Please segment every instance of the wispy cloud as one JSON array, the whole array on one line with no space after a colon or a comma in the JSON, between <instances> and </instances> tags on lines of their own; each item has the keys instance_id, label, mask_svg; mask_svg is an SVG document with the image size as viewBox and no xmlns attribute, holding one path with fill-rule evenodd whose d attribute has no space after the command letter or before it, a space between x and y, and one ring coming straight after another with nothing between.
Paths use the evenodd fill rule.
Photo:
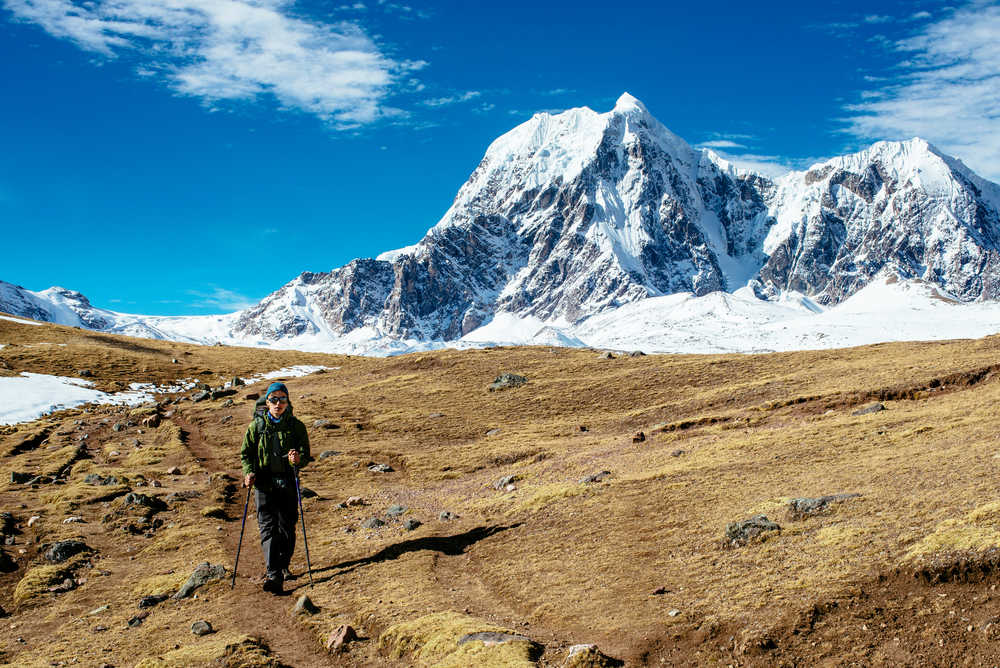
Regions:
<instances>
[{"instance_id":1,"label":"wispy cloud","mask_svg":"<svg viewBox=\"0 0 1000 668\"><path fill-rule=\"evenodd\" d=\"M195 298L190 305L196 308L219 309L230 311L242 310L256 304L258 300L254 300L237 292L215 286L209 286L208 291L189 290L188 294Z\"/></svg>"},{"instance_id":2,"label":"wispy cloud","mask_svg":"<svg viewBox=\"0 0 1000 668\"><path fill-rule=\"evenodd\" d=\"M93 0L77 4L72 0L1 0L18 20L37 24L54 37L71 40L83 49L110 58L128 55L138 58L137 75L159 77L174 90L212 104L227 100L250 100L271 95L282 107L312 113L338 127L349 128L373 122L386 115L384 101L399 79L427 64L423 62L391 59L357 24L346 22L327 24L296 17L290 0L229 0L225 2L207 2L203 0Z\"/></svg>"},{"instance_id":3,"label":"wispy cloud","mask_svg":"<svg viewBox=\"0 0 1000 668\"><path fill-rule=\"evenodd\" d=\"M893 48L899 55L894 82L860 93L861 101L847 106L846 132L861 139L905 139L918 135L960 158L985 177L1000 182L1000 33L1000 3L977 1L964 6L938 21L926 24L915 34L894 43Z\"/></svg>"},{"instance_id":4,"label":"wispy cloud","mask_svg":"<svg viewBox=\"0 0 1000 668\"><path fill-rule=\"evenodd\" d=\"M463 93L449 96L428 99L419 103L429 107L438 107L456 104L469 101L477 98L481 96L481 92L477 91L468 91Z\"/></svg>"},{"instance_id":5,"label":"wispy cloud","mask_svg":"<svg viewBox=\"0 0 1000 668\"><path fill-rule=\"evenodd\" d=\"M730 140L722 139L717 140L713 140L700 143L698 146L716 149L739 148L747 148L745 144L738 143Z\"/></svg>"}]
</instances>

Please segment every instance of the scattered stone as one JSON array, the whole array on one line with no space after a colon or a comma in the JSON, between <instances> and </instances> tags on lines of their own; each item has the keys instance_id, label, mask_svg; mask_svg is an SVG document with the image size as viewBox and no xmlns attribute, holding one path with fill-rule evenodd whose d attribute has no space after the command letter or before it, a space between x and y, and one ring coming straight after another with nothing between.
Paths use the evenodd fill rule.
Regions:
<instances>
[{"instance_id":1,"label":"scattered stone","mask_svg":"<svg viewBox=\"0 0 1000 668\"><path fill-rule=\"evenodd\" d=\"M207 635L213 633L214 630L209 622L204 620L200 620L192 623L191 630L192 634L199 636Z\"/></svg>"},{"instance_id":2,"label":"scattered stone","mask_svg":"<svg viewBox=\"0 0 1000 668\"><path fill-rule=\"evenodd\" d=\"M592 474L580 479L579 483L584 484L594 483L601 482L605 478L611 475L610 471L605 470L598 473Z\"/></svg>"},{"instance_id":3,"label":"scattered stone","mask_svg":"<svg viewBox=\"0 0 1000 668\"><path fill-rule=\"evenodd\" d=\"M339 429L340 425L335 423L331 420L323 418L325 419L316 419L313 424L314 428L317 428L331 430Z\"/></svg>"},{"instance_id":4,"label":"scattered stone","mask_svg":"<svg viewBox=\"0 0 1000 668\"><path fill-rule=\"evenodd\" d=\"M397 517L405 513L407 509L405 506L399 505L393 505L385 512L386 516L391 517Z\"/></svg>"},{"instance_id":5,"label":"scattered stone","mask_svg":"<svg viewBox=\"0 0 1000 668\"><path fill-rule=\"evenodd\" d=\"M128 620L128 626L131 628L136 628L142 625L145 619L148 617L149 613L148 611L143 611Z\"/></svg>"},{"instance_id":6,"label":"scattered stone","mask_svg":"<svg viewBox=\"0 0 1000 668\"><path fill-rule=\"evenodd\" d=\"M644 432L640 431L633 436L632 441L633 443L637 443L644 442L646 439Z\"/></svg>"},{"instance_id":7,"label":"scattered stone","mask_svg":"<svg viewBox=\"0 0 1000 668\"><path fill-rule=\"evenodd\" d=\"M342 452L334 450L326 450L319 455L319 459L322 460L327 458L336 456L342 454Z\"/></svg>"},{"instance_id":8,"label":"scattered stone","mask_svg":"<svg viewBox=\"0 0 1000 668\"><path fill-rule=\"evenodd\" d=\"M797 498L790 500L788 508L788 515L790 519L799 519L824 512L831 504L854 498L858 498L862 495L855 493L844 494L828 495L815 498Z\"/></svg>"},{"instance_id":9,"label":"scattered stone","mask_svg":"<svg viewBox=\"0 0 1000 668\"><path fill-rule=\"evenodd\" d=\"M84 483L86 484L102 486L110 486L119 484L119 480L115 476L111 475L104 477L95 473L87 475L84 479Z\"/></svg>"},{"instance_id":10,"label":"scattered stone","mask_svg":"<svg viewBox=\"0 0 1000 668\"><path fill-rule=\"evenodd\" d=\"M178 359L176 358L172 358L171 361L172 364L178 364L180 363Z\"/></svg>"},{"instance_id":11,"label":"scattered stone","mask_svg":"<svg viewBox=\"0 0 1000 668\"><path fill-rule=\"evenodd\" d=\"M470 633L461 636L457 642L458 645L463 645L468 642L481 641L486 647L504 644L511 642L520 642L535 643L531 639L525 636L521 635L490 631Z\"/></svg>"},{"instance_id":12,"label":"scattered stone","mask_svg":"<svg viewBox=\"0 0 1000 668\"><path fill-rule=\"evenodd\" d=\"M372 463L367 467L369 471L376 473L385 473L392 472L395 470L393 468L385 464Z\"/></svg>"},{"instance_id":13,"label":"scattered stone","mask_svg":"<svg viewBox=\"0 0 1000 668\"><path fill-rule=\"evenodd\" d=\"M57 542L51 545L44 555L47 560L52 563L61 563L79 553L93 550L83 542L79 540L72 539Z\"/></svg>"},{"instance_id":14,"label":"scattered stone","mask_svg":"<svg viewBox=\"0 0 1000 668\"><path fill-rule=\"evenodd\" d=\"M487 389L491 392L495 392L518 387L527 383L528 379L521 375L510 373L504 373L497 377Z\"/></svg>"},{"instance_id":15,"label":"scattered stone","mask_svg":"<svg viewBox=\"0 0 1000 668\"><path fill-rule=\"evenodd\" d=\"M603 353L599 355L599 359L605 359L607 360L616 359L616 357L612 352L608 351Z\"/></svg>"},{"instance_id":16,"label":"scattered stone","mask_svg":"<svg viewBox=\"0 0 1000 668\"><path fill-rule=\"evenodd\" d=\"M161 499L134 492L130 492L124 496L123 503L124 507L139 506L147 508L157 512L166 510L167 506Z\"/></svg>"},{"instance_id":17,"label":"scattered stone","mask_svg":"<svg viewBox=\"0 0 1000 668\"><path fill-rule=\"evenodd\" d=\"M672 609L667 613L669 617L674 617L678 616L681 612L679 609Z\"/></svg>"},{"instance_id":18,"label":"scattered stone","mask_svg":"<svg viewBox=\"0 0 1000 668\"><path fill-rule=\"evenodd\" d=\"M160 594L156 595L151 595L143 597L138 604L138 608L148 608L153 607L166 600L169 598L169 594Z\"/></svg>"},{"instance_id":19,"label":"scattered stone","mask_svg":"<svg viewBox=\"0 0 1000 668\"><path fill-rule=\"evenodd\" d=\"M94 375L92 371L88 369L82 369L78 371L78 376L83 377L93 377L93 374Z\"/></svg>"},{"instance_id":20,"label":"scattered stone","mask_svg":"<svg viewBox=\"0 0 1000 668\"><path fill-rule=\"evenodd\" d=\"M87 613L88 616L92 616L106 611L110 609L110 605L105 604Z\"/></svg>"},{"instance_id":21,"label":"scattered stone","mask_svg":"<svg viewBox=\"0 0 1000 668\"><path fill-rule=\"evenodd\" d=\"M194 490L181 490L183 491L172 492L165 497L166 502L171 504L192 499L201 496L201 492Z\"/></svg>"},{"instance_id":22,"label":"scattered stone","mask_svg":"<svg viewBox=\"0 0 1000 668\"><path fill-rule=\"evenodd\" d=\"M582 432L588 432L589 430L587 426L585 425L580 425L579 427L579 431Z\"/></svg>"},{"instance_id":23,"label":"scattered stone","mask_svg":"<svg viewBox=\"0 0 1000 668\"><path fill-rule=\"evenodd\" d=\"M120 456L121 452L115 450L114 451L110 451L108 454L109 457L116 457Z\"/></svg>"},{"instance_id":24,"label":"scattered stone","mask_svg":"<svg viewBox=\"0 0 1000 668\"><path fill-rule=\"evenodd\" d=\"M403 521L403 528L408 531L412 531L418 528L422 523L418 520L411 518Z\"/></svg>"},{"instance_id":25,"label":"scattered stone","mask_svg":"<svg viewBox=\"0 0 1000 668\"><path fill-rule=\"evenodd\" d=\"M174 466L167 469L166 472L167 475L182 475L182 472L180 468L176 466Z\"/></svg>"},{"instance_id":26,"label":"scattered stone","mask_svg":"<svg viewBox=\"0 0 1000 668\"><path fill-rule=\"evenodd\" d=\"M316 498L320 495L309 487L302 486L300 489L302 498Z\"/></svg>"},{"instance_id":27,"label":"scattered stone","mask_svg":"<svg viewBox=\"0 0 1000 668\"><path fill-rule=\"evenodd\" d=\"M501 478L493 483L493 488L497 490L504 490L506 489L521 479L519 475L513 474Z\"/></svg>"},{"instance_id":28,"label":"scattered stone","mask_svg":"<svg viewBox=\"0 0 1000 668\"><path fill-rule=\"evenodd\" d=\"M569 647L566 659L562 665L565 668L616 668L624 665L624 662L604 654L595 644L580 644Z\"/></svg>"},{"instance_id":29,"label":"scattered stone","mask_svg":"<svg viewBox=\"0 0 1000 668\"><path fill-rule=\"evenodd\" d=\"M238 387L245 386L245 381L238 376L233 378L229 385L232 387Z\"/></svg>"},{"instance_id":30,"label":"scattered stone","mask_svg":"<svg viewBox=\"0 0 1000 668\"><path fill-rule=\"evenodd\" d=\"M484 434L489 437L497 435L501 433L501 429L499 428L494 428L489 430Z\"/></svg>"},{"instance_id":31,"label":"scattered stone","mask_svg":"<svg viewBox=\"0 0 1000 668\"><path fill-rule=\"evenodd\" d=\"M176 600L184 599L193 594L195 590L211 581L223 579L226 573L225 567L221 565L212 565L207 562L201 562L196 568L185 583L172 597Z\"/></svg>"},{"instance_id":32,"label":"scattered stone","mask_svg":"<svg viewBox=\"0 0 1000 668\"><path fill-rule=\"evenodd\" d=\"M663 595L669 592L670 590L663 586L660 586L652 591L651 594L654 595Z\"/></svg>"},{"instance_id":33,"label":"scattered stone","mask_svg":"<svg viewBox=\"0 0 1000 668\"><path fill-rule=\"evenodd\" d=\"M627 354L631 357L638 357L647 356L644 352L637 350L629 353Z\"/></svg>"},{"instance_id":34,"label":"scattered stone","mask_svg":"<svg viewBox=\"0 0 1000 668\"><path fill-rule=\"evenodd\" d=\"M125 430L126 428L124 424L119 422L117 422L112 426L112 430L115 432L120 432Z\"/></svg>"},{"instance_id":35,"label":"scattered stone","mask_svg":"<svg viewBox=\"0 0 1000 668\"><path fill-rule=\"evenodd\" d=\"M27 483L35 477L36 474L19 472L15 471L10 471L10 484L22 484Z\"/></svg>"},{"instance_id":36,"label":"scattered stone","mask_svg":"<svg viewBox=\"0 0 1000 668\"><path fill-rule=\"evenodd\" d=\"M219 390L214 390L210 392L210 398L214 400L235 395L237 390L227 389L221 389Z\"/></svg>"},{"instance_id":37,"label":"scattered stone","mask_svg":"<svg viewBox=\"0 0 1000 668\"><path fill-rule=\"evenodd\" d=\"M429 418L434 419L445 417L445 413L435 412L428 415Z\"/></svg>"},{"instance_id":38,"label":"scattered stone","mask_svg":"<svg viewBox=\"0 0 1000 668\"><path fill-rule=\"evenodd\" d=\"M679 457L685 454L686 452L687 451L680 449L676 449L678 450L675 450L670 453L672 457Z\"/></svg>"},{"instance_id":39,"label":"scattered stone","mask_svg":"<svg viewBox=\"0 0 1000 668\"><path fill-rule=\"evenodd\" d=\"M211 393L206 390L202 390L190 396L190 399L194 402L200 402L211 398Z\"/></svg>"},{"instance_id":40,"label":"scattered stone","mask_svg":"<svg viewBox=\"0 0 1000 668\"><path fill-rule=\"evenodd\" d=\"M725 540L727 544L733 547L745 545L758 537L762 540L766 540L766 534L775 531L780 532L781 529L779 525L771 521L764 514L758 514L747 519L730 523L725 528Z\"/></svg>"},{"instance_id":41,"label":"scattered stone","mask_svg":"<svg viewBox=\"0 0 1000 668\"><path fill-rule=\"evenodd\" d=\"M361 523L361 527L367 529L376 529L386 525L386 522L377 517L373 517Z\"/></svg>"},{"instance_id":42,"label":"scattered stone","mask_svg":"<svg viewBox=\"0 0 1000 668\"><path fill-rule=\"evenodd\" d=\"M27 525L30 529L35 523L41 519L41 517L37 515L34 515L28 519Z\"/></svg>"},{"instance_id":43,"label":"scattered stone","mask_svg":"<svg viewBox=\"0 0 1000 668\"><path fill-rule=\"evenodd\" d=\"M230 408L236 405L232 398L227 398L225 402L223 402L222 407L225 408ZM223 419L227 421L227 418L231 419L232 416L226 416L228 417Z\"/></svg>"},{"instance_id":44,"label":"scattered stone","mask_svg":"<svg viewBox=\"0 0 1000 668\"><path fill-rule=\"evenodd\" d=\"M60 584L48 587L47 591L51 593L65 593L73 590L77 586L74 580L70 578L65 578Z\"/></svg>"},{"instance_id":45,"label":"scattered stone","mask_svg":"<svg viewBox=\"0 0 1000 668\"><path fill-rule=\"evenodd\" d=\"M886 410L886 407L881 403L875 403L870 405L854 411L851 416L857 416L874 413Z\"/></svg>"},{"instance_id":46,"label":"scattered stone","mask_svg":"<svg viewBox=\"0 0 1000 668\"><path fill-rule=\"evenodd\" d=\"M319 612L319 608L315 605L307 595L302 595L298 600L295 605L292 612L295 616L303 614L313 615Z\"/></svg>"},{"instance_id":47,"label":"scattered stone","mask_svg":"<svg viewBox=\"0 0 1000 668\"><path fill-rule=\"evenodd\" d=\"M330 634L326 643L327 650L335 652L340 651L347 643L359 640L357 633L350 625L344 625L340 626Z\"/></svg>"},{"instance_id":48,"label":"scattered stone","mask_svg":"<svg viewBox=\"0 0 1000 668\"><path fill-rule=\"evenodd\" d=\"M255 392L253 393L248 393L245 397L246 400L256 400L260 398L260 394Z\"/></svg>"},{"instance_id":49,"label":"scattered stone","mask_svg":"<svg viewBox=\"0 0 1000 668\"><path fill-rule=\"evenodd\" d=\"M161 484L159 480L154 480L150 482L150 486L156 488L161 488L162 486L162 482Z\"/></svg>"},{"instance_id":50,"label":"scattered stone","mask_svg":"<svg viewBox=\"0 0 1000 668\"><path fill-rule=\"evenodd\" d=\"M210 506L203 509L201 513L204 517L224 520L228 519L225 509L219 506Z\"/></svg>"},{"instance_id":51,"label":"scattered stone","mask_svg":"<svg viewBox=\"0 0 1000 668\"><path fill-rule=\"evenodd\" d=\"M461 518L460 516L450 511L442 511L439 515L439 521L450 521Z\"/></svg>"},{"instance_id":52,"label":"scattered stone","mask_svg":"<svg viewBox=\"0 0 1000 668\"><path fill-rule=\"evenodd\" d=\"M81 523L85 523L85 521L82 517L78 516L70 516L63 520L63 524Z\"/></svg>"},{"instance_id":53,"label":"scattered stone","mask_svg":"<svg viewBox=\"0 0 1000 668\"><path fill-rule=\"evenodd\" d=\"M362 497L356 496L352 496L354 497L349 497L345 503L345 505L349 507L358 506L362 506L367 505L365 501Z\"/></svg>"}]
</instances>

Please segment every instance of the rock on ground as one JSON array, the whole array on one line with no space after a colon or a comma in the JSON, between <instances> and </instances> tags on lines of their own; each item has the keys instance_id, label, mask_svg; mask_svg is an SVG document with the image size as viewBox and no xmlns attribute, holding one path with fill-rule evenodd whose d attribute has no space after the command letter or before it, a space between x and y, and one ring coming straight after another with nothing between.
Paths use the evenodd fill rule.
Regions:
<instances>
[{"instance_id":1,"label":"rock on ground","mask_svg":"<svg viewBox=\"0 0 1000 668\"><path fill-rule=\"evenodd\" d=\"M181 588L172 596L176 600L186 598L192 594L195 590L211 581L223 579L226 574L226 570L224 566L220 565L212 565L207 562L200 563L191 575Z\"/></svg>"},{"instance_id":2,"label":"rock on ground","mask_svg":"<svg viewBox=\"0 0 1000 668\"><path fill-rule=\"evenodd\" d=\"M725 541L732 547L745 545L753 540L761 537L770 532L780 531L780 526L769 520L763 513L744 520L730 523L725 528Z\"/></svg>"}]
</instances>

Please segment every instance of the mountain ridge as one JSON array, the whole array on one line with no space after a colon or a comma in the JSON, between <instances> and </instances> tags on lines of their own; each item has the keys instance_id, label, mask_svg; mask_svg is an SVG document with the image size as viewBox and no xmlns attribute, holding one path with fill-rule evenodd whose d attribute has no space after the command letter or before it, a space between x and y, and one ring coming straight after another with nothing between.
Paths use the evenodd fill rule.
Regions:
<instances>
[{"instance_id":1,"label":"mountain ridge","mask_svg":"<svg viewBox=\"0 0 1000 668\"><path fill-rule=\"evenodd\" d=\"M494 140L441 219L416 244L352 262L329 272L305 272L246 310L217 317L211 327L222 338L285 345L298 340L381 341L392 347L461 340L500 318L558 328L570 341L577 337L571 330L593 317L638 301L680 293L701 297L717 291L733 293L747 287L759 300L776 301L786 294L800 294L825 308L833 308L888 271L903 280L928 280L962 303L1000 299L1000 189L920 138L899 142L878 142L858 153L836 157L777 179L738 169L709 150L693 148L655 119L640 101L625 92L606 114L583 107L556 114L540 113ZM53 293L52 300L0 290L0 308L19 315L78 316L81 326L96 329L124 326L71 290ZM147 328L152 336L163 335L167 320L135 316L125 327L132 333Z\"/></svg>"}]
</instances>

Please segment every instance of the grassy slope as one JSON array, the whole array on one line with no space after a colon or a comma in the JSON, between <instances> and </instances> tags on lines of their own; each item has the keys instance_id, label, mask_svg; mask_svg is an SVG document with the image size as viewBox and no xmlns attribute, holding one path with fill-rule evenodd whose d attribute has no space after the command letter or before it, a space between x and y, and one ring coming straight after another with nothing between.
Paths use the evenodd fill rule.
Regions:
<instances>
[{"instance_id":1,"label":"grassy slope","mask_svg":"<svg viewBox=\"0 0 1000 668\"><path fill-rule=\"evenodd\" d=\"M40 648L41 639L59 637L59 660L88 657L120 665L156 655L169 664L174 645L194 643L186 625L201 615L220 630L204 642L206 658L249 635L264 636L276 654L293 665L321 665L321 639L342 622L353 622L373 640L387 628L386 642L432 613L457 612L469 618L457 627L513 630L545 644L542 664L559 665L568 645L588 641L633 664L791 661L948 663L955 646L989 656L989 632L971 636L964 627L983 628L999 604L982 600L966 615L924 615L938 591L963 601L979 594L972 588L914 590L909 573L940 579L958 562L958 581L982 570L991 579L987 550L1000 545L1000 514L994 502L997 383L994 372L1000 339L876 345L858 349L751 356L656 356L601 359L596 351L529 348L419 354L381 360L134 340L51 326L31 327L0 320L0 356L11 370L67 374L89 367L101 388L197 376L210 383L303 362L340 368L289 382L296 412L307 424L326 417L340 429L311 429L314 453L340 451L305 470L302 481L320 495L305 502L317 601L323 611L289 631L278 631L292 602L258 593L242 577L235 592L215 584L197 601L161 604L137 630L121 631L141 595L172 588L201 560L231 566L244 494L214 472L236 473L237 448L251 401L184 403L153 433L113 432L110 424L126 418L117 408L71 411L6 430L0 505L24 523L31 513L43 519L19 537L20 569L0 580L0 604L11 613L16 634L2 647L11 661L48 665L53 650ZM131 537L101 519L121 501L101 501L81 480L90 471L163 482L158 494L191 489L202 494L159 515L168 523L148 537ZM36 544L77 534L99 549L82 587L15 606L12 591L29 567L43 565ZM878 591L902 606L881 635L837 642L824 635L824 617L834 626L861 628L843 617ZM762 512L782 526L781 535L734 550L721 545L726 523ZM341 660L356 665L456 662L445 654L408 654L368 641L356 644ZM87 458L75 462L67 486L8 485L8 470L45 472L71 461L81 431L89 433ZM840 493L861 494L803 521L785 517L789 498ZM408 533L396 521L375 532L358 526L395 503L424 525ZM526 375L528 385L496 394L485 391L492 378L505 370ZM260 559L251 518L239 572L259 573ZM888 411L853 417L854 409L881 398ZM497 491L491 484L506 474L520 476L514 491ZM106 625L84 615L101 604L111 604ZM26 436L45 430L46 440L36 448L18 448ZM227 507L229 522L201 516L213 504ZM584 486L578 479L605 469L612 472L603 482ZM343 509L335 505L350 496L363 496L369 506ZM106 648L92 642L91 631L108 625ZM371 474L368 462L388 463L395 473ZM69 513L87 515L88 524L61 524ZM437 519L443 509L461 516L449 523ZM294 566L305 568L300 542ZM176 463L186 475L164 475Z\"/></svg>"}]
</instances>

